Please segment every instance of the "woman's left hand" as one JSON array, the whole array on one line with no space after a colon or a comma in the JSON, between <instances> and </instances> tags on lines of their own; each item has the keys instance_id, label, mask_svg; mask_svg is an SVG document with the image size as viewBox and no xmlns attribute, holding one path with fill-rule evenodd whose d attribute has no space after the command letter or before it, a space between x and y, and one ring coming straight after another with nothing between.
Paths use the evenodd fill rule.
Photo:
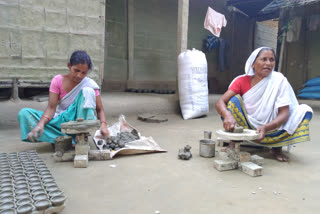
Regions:
<instances>
[{"instance_id":1,"label":"woman's left hand","mask_svg":"<svg viewBox=\"0 0 320 214\"><path fill-rule=\"evenodd\" d=\"M267 131L265 126L263 125L261 126L259 126L256 131L257 133L261 133L260 134L259 140L258 138L257 141L259 141L259 142L264 139L265 135Z\"/></svg>"},{"instance_id":2,"label":"woman's left hand","mask_svg":"<svg viewBox=\"0 0 320 214\"><path fill-rule=\"evenodd\" d=\"M101 135L105 137L109 136L109 132L106 124L104 123L102 123L100 127L100 129Z\"/></svg>"}]
</instances>

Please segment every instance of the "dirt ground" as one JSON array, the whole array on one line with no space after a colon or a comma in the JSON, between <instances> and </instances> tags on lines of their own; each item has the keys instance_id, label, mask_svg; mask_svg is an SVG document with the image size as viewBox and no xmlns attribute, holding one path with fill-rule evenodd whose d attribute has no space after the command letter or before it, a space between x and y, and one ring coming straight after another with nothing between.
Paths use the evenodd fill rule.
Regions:
<instances>
[{"instance_id":1,"label":"dirt ground","mask_svg":"<svg viewBox=\"0 0 320 214\"><path fill-rule=\"evenodd\" d=\"M275 160L267 150L260 149L252 150L252 154L257 154L265 158L263 177L251 177L237 170L222 172L216 171L213 167L214 158L203 158L199 156L199 140L202 139L204 130L214 131L221 128L221 121L214 109L214 104L218 96L210 95L210 112L207 117L184 121L177 111L175 98L171 95L138 94L122 93L104 93L102 97L109 124L116 122L120 113L126 115L126 120L145 136L152 136L155 140L166 152L140 155L120 156L108 161L89 161L89 167L84 169L73 168L73 162L55 163L51 156L53 151L51 145L47 143L34 144L21 142L20 138L19 125L16 118L19 110L24 107L32 107L43 111L47 103L27 100L22 100L18 102L6 101L0 101L1 108L0 115L0 152L14 152L35 149L46 163L59 185L67 197L66 208L61 214L100 214L104 213L121 214L151 214L156 212L173 214L246 213L274 213L318 213L320 206L319 202L320 196L320 146L318 142L320 138L320 119L317 110L311 122L311 135L312 141L295 145L287 155L291 158L289 163L281 163ZM164 114L169 120L163 123L148 123L137 120L137 114L144 112ZM193 157L190 161L179 160L177 156L179 148L183 148L187 144L191 145ZM110 167L111 163L117 167Z\"/></svg>"}]
</instances>

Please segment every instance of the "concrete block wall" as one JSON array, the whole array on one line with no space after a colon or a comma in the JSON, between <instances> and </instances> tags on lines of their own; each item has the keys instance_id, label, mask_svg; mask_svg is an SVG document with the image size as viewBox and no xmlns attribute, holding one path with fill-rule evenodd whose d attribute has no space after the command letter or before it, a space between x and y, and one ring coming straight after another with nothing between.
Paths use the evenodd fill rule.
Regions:
<instances>
[{"instance_id":1,"label":"concrete block wall","mask_svg":"<svg viewBox=\"0 0 320 214\"><path fill-rule=\"evenodd\" d=\"M49 82L55 74L68 72L67 67L67 63L72 52L79 49L86 50L93 60L94 70L90 75L99 83L102 81L104 57L105 0L5 0L0 1L0 36L1 40L0 47L0 79L9 78L18 78L24 80L32 80L45 82Z\"/></svg>"},{"instance_id":2,"label":"concrete block wall","mask_svg":"<svg viewBox=\"0 0 320 214\"><path fill-rule=\"evenodd\" d=\"M108 0L106 3L106 33L105 42L106 46L105 53L104 89L109 90L121 91L126 88L176 89L176 81L177 69L176 64L178 6L178 0ZM238 74L237 72L242 71L247 57L253 48L249 36L251 33L249 29L250 25L243 16L238 14L237 16L226 7L226 0L189 0L188 50L194 48L201 50L203 41L210 32L204 29L203 25L208 6L225 15L228 22L227 27L222 29L221 37L229 41L231 48L236 43L241 43L236 46L240 49L231 58L232 66L224 72L219 72L218 61L218 48L206 54L208 65L209 86L212 88L211 92L220 93L224 92L233 78ZM238 27L242 38L235 38L238 33L232 30L234 26ZM133 52L129 47L129 41L133 41ZM128 31L132 23L133 32ZM129 56L133 56L132 65ZM128 6L127 2L132 3L132 7ZM130 34L134 38L128 38ZM132 66L132 71L128 68Z\"/></svg>"}]
</instances>

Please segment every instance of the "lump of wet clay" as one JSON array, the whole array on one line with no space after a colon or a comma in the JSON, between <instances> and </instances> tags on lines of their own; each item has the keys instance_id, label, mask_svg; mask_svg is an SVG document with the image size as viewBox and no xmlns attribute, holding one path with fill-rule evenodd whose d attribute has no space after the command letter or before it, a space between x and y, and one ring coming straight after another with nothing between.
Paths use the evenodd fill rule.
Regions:
<instances>
[{"instance_id":1,"label":"lump of wet clay","mask_svg":"<svg viewBox=\"0 0 320 214\"><path fill-rule=\"evenodd\" d=\"M190 149L191 151L191 146L187 145L183 148L181 149L179 149L178 157L181 159L186 160L188 160L193 157L192 156Z\"/></svg>"},{"instance_id":2,"label":"lump of wet clay","mask_svg":"<svg viewBox=\"0 0 320 214\"><path fill-rule=\"evenodd\" d=\"M238 124L234 127L233 131L224 130L227 132L238 133L243 133L244 129L241 125L240 127Z\"/></svg>"}]
</instances>

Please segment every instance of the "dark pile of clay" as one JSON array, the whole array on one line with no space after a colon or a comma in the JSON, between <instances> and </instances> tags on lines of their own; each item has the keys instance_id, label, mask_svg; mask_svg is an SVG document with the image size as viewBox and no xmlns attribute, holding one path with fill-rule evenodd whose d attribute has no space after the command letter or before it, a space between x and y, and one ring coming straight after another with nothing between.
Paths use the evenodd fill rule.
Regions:
<instances>
[{"instance_id":1,"label":"dark pile of clay","mask_svg":"<svg viewBox=\"0 0 320 214\"><path fill-rule=\"evenodd\" d=\"M128 142L134 141L139 139L139 136L134 132L121 132L116 135L118 136L111 136L107 137L106 142L106 143L103 149L119 150L121 148L125 147L125 144L130 143Z\"/></svg>"},{"instance_id":2,"label":"dark pile of clay","mask_svg":"<svg viewBox=\"0 0 320 214\"><path fill-rule=\"evenodd\" d=\"M181 149L179 149L178 156L179 158L184 160L188 160L193 157L192 156L190 149L191 151L191 146L187 145L183 148Z\"/></svg>"},{"instance_id":3,"label":"dark pile of clay","mask_svg":"<svg viewBox=\"0 0 320 214\"><path fill-rule=\"evenodd\" d=\"M0 153L0 213L12 213L25 214L30 213L36 210L45 210L51 207L59 206L63 205L66 198L56 183L51 173L44 162L35 151L29 151L25 152Z\"/></svg>"}]
</instances>

